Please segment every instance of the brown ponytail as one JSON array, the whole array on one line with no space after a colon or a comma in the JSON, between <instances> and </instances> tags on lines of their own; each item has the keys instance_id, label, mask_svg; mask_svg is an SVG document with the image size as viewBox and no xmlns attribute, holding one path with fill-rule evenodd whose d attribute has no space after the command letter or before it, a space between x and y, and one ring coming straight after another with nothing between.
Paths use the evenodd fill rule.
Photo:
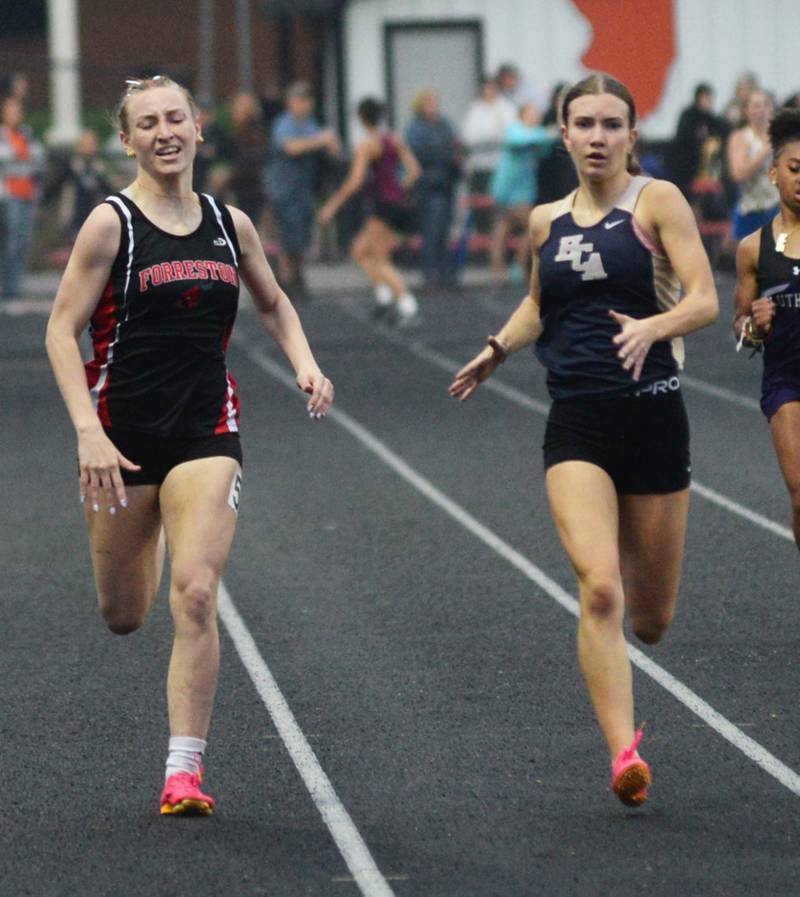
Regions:
<instances>
[{"instance_id":1,"label":"brown ponytail","mask_svg":"<svg viewBox=\"0 0 800 897\"><path fill-rule=\"evenodd\" d=\"M635 152L633 151L628 155L626 168L628 173L635 176L642 173L642 167Z\"/></svg>"}]
</instances>

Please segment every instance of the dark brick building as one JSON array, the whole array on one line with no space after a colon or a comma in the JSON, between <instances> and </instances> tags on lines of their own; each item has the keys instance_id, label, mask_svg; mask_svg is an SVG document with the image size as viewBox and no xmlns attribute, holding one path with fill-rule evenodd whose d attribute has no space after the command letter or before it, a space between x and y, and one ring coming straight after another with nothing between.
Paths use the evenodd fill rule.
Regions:
<instances>
[{"instance_id":1,"label":"dark brick building","mask_svg":"<svg viewBox=\"0 0 800 897\"><path fill-rule=\"evenodd\" d=\"M112 108L122 90L125 78L144 73L164 72L196 86L200 58L199 0L138 0L134 3L121 0L78 0L81 82L84 108ZM338 108L338 81L322 74L338 70L339 62L331 57L337 51L342 3L327 1L286 3L280 0L250 0L253 84L256 92L278 92L290 81L301 78L313 82L326 110ZM0 0L0 76L22 70L31 77L31 108L43 108L48 106L49 88L46 0ZM213 99L224 102L239 86L236 16L237 0L213 0Z\"/></svg>"}]
</instances>

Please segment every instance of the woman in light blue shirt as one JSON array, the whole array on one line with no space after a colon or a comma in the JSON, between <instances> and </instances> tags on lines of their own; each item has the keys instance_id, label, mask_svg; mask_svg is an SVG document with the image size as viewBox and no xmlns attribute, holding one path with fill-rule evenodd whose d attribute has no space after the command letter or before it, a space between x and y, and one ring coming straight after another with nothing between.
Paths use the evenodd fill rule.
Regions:
<instances>
[{"instance_id":1,"label":"woman in light blue shirt","mask_svg":"<svg viewBox=\"0 0 800 897\"><path fill-rule=\"evenodd\" d=\"M530 253L528 230L528 220L538 195L538 161L549 153L556 139L555 135L541 124L541 114L536 104L528 103L521 107L517 120L511 123L506 130L502 153L491 184L491 192L497 208L497 214L492 234L490 253L492 272L497 286L504 285L509 280L516 285L522 284ZM506 249L509 237L515 234L517 239L514 255L515 261L507 275L506 267Z\"/></svg>"}]
</instances>

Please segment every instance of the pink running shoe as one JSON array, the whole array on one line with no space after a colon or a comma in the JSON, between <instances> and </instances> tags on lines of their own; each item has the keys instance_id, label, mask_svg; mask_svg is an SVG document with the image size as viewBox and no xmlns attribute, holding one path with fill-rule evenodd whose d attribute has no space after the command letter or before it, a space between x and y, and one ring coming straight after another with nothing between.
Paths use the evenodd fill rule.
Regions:
<instances>
[{"instance_id":1,"label":"pink running shoe","mask_svg":"<svg viewBox=\"0 0 800 897\"><path fill-rule=\"evenodd\" d=\"M612 788L622 803L628 806L637 807L643 804L648 798L648 788L652 779L650 767L639 755L637 749L643 737L643 727L636 732L630 746L621 750L614 761L612 768Z\"/></svg>"},{"instance_id":2,"label":"pink running shoe","mask_svg":"<svg viewBox=\"0 0 800 897\"><path fill-rule=\"evenodd\" d=\"M203 774L203 770L201 765L200 773L195 774L184 771L173 774L167 781L161 795L161 814L213 815L215 803L213 798L201 792L200 786Z\"/></svg>"}]
</instances>

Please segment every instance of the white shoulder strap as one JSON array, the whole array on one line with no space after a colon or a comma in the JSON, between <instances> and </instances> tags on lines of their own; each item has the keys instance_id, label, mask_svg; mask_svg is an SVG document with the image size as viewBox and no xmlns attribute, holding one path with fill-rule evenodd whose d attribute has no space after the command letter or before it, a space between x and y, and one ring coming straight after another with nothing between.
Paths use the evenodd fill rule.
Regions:
<instances>
[{"instance_id":1,"label":"white shoulder strap","mask_svg":"<svg viewBox=\"0 0 800 897\"><path fill-rule=\"evenodd\" d=\"M633 177L628 187L620 197L615 204L615 208L628 212L632 214L635 208L642 189L653 180L650 176L638 175Z\"/></svg>"},{"instance_id":2,"label":"white shoulder strap","mask_svg":"<svg viewBox=\"0 0 800 897\"><path fill-rule=\"evenodd\" d=\"M575 195L577 193L577 189L572 191L560 200L556 201L553 205L551 212L551 222L562 216L572 211Z\"/></svg>"}]
</instances>

